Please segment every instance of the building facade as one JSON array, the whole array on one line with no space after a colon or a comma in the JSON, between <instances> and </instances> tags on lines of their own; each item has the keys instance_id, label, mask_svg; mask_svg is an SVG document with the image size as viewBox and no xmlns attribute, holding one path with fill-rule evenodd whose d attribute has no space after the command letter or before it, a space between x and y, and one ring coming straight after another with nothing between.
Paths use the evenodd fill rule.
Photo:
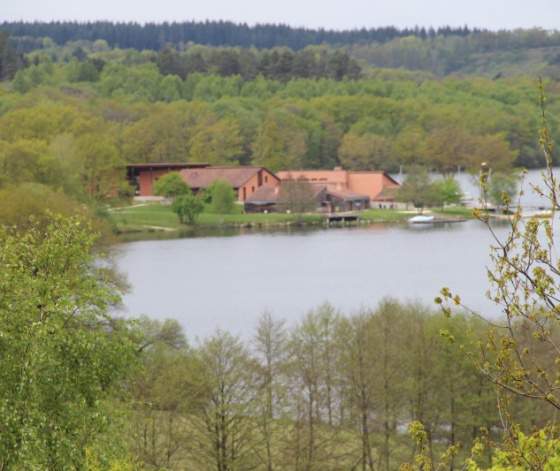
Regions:
<instances>
[{"instance_id":1,"label":"building facade","mask_svg":"<svg viewBox=\"0 0 560 471\"><path fill-rule=\"evenodd\" d=\"M203 168L208 167L208 164L171 163L140 163L138 164L131 164L127 165L127 179L135 191L136 196L145 197L150 197L154 196L154 185L157 180L164 175L171 172L177 172L189 168Z\"/></svg>"},{"instance_id":2,"label":"building facade","mask_svg":"<svg viewBox=\"0 0 560 471\"><path fill-rule=\"evenodd\" d=\"M127 165L127 179L135 189L136 195L140 197L154 197L154 183L160 178L170 172L178 172L194 193L205 190L218 180L226 181L233 187L239 201L243 202L260 188L264 187L277 188L281 182L276 175L262 167L236 166L211 166L207 164L199 163L142 163Z\"/></svg>"},{"instance_id":3,"label":"building facade","mask_svg":"<svg viewBox=\"0 0 560 471\"><path fill-rule=\"evenodd\" d=\"M183 179L195 193L204 190L212 185L216 181L220 180L230 183L236 193L238 201L244 202L253 194L262 187L275 188L279 186L280 182L279 178L267 169L262 167L256 167L240 166L234 167L216 166L201 168L188 168L181 171L180 173Z\"/></svg>"},{"instance_id":4,"label":"building facade","mask_svg":"<svg viewBox=\"0 0 560 471\"><path fill-rule=\"evenodd\" d=\"M277 174L281 181L292 180L303 180L315 185L322 185L326 187L327 191L333 194L333 200L344 200L347 207L352 207L351 201L355 201L357 205L353 209L363 208L366 198L372 206L390 205L395 202L396 193L400 186L398 182L384 172L364 171L350 171L337 167L332 170L304 170L282 171Z\"/></svg>"}]
</instances>

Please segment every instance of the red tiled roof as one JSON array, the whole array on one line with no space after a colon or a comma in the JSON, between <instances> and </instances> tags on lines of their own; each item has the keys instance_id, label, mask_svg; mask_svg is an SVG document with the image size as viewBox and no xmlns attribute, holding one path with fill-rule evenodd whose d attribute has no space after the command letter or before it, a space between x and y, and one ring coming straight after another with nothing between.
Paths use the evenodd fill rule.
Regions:
<instances>
[{"instance_id":1,"label":"red tiled roof","mask_svg":"<svg viewBox=\"0 0 560 471\"><path fill-rule=\"evenodd\" d=\"M185 169L180 172L183 178L190 187L196 189L208 187L217 180L223 180L228 182L235 188L239 188L260 171L263 167L206 167L208 168L190 169Z\"/></svg>"}]
</instances>

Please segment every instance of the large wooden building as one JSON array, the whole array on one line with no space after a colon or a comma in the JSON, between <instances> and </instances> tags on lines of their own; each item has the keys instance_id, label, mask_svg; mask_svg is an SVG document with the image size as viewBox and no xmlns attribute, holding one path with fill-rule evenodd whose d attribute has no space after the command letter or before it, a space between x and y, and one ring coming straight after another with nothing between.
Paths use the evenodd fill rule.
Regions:
<instances>
[{"instance_id":1,"label":"large wooden building","mask_svg":"<svg viewBox=\"0 0 560 471\"><path fill-rule=\"evenodd\" d=\"M233 187L240 202L244 201L262 187L275 188L279 186L280 182L279 178L264 167L240 166L210 166L206 164L174 163L146 163L144 164L132 164L127 166L128 179L136 189L136 195L143 197L149 197L154 196L154 185L157 180L169 172L178 172L184 180L195 193L206 189L216 181L220 180L228 182Z\"/></svg>"}]
</instances>

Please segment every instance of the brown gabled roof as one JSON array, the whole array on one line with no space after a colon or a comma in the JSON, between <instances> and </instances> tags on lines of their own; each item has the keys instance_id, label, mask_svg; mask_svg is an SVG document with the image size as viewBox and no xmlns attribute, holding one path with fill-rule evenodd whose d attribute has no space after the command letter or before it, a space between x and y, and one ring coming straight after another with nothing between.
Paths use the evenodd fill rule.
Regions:
<instances>
[{"instance_id":1,"label":"brown gabled roof","mask_svg":"<svg viewBox=\"0 0 560 471\"><path fill-rule=\"evenodd\" d=\"M260 171L263 167L224 167L217 166L195 169L185 169L180 172L186 183L192 188L197 189L209 187L212 183L218 180L223 180L228 182L235 188L239 188Z\"/></svg>"},{"instance_id":2,"label":"brown gabled roof","mask_svg":"<svg viewBox=\"0 0 560 471\"><path fill-rule=\"evenodd\" d=\"M271 204L276 203L278 199L279 189L278 187L262 186L253 193L247 197L246 202L249 203L258 205L267 204Z\"/></svg>"},{"instance_id":3,"label":"brown gabled roof","mask_svg":"<svg viewBox=\"0 0 560 471\"><path fill-rule=\"evenodd\" d=\"M257 205L272 204L277 203L280 195L282 183L279 187L263 186L259 188L246 199L246 202ZM320 194L324 191L328 191L325 185L312 184L311 186L313 190L313 198L318 198Z\"/></svg>"}]
</instances>

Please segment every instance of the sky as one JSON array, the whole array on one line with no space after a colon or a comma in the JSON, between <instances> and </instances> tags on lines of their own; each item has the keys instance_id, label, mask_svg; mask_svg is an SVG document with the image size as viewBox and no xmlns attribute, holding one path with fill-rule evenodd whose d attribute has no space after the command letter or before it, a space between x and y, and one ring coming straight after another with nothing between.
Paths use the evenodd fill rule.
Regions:
<instances>
[{"instance_id":1,"label":"sky","mask_svg":"<svg viewBox=\"0 0 560 471\"><path fill-rule=\"evenodd\" d=\"M466 25L494 29L507 29L536 26L548 29L560 29L560 0L271 0L96 0L1 0L0 20L110 20L148 22L219 19L250 23L285 23L293 26L322 27L330 29L345 29L393 25L401 27L418 25L427 27L444 25L459 26Z\"/></svg>"}]
</instances>

